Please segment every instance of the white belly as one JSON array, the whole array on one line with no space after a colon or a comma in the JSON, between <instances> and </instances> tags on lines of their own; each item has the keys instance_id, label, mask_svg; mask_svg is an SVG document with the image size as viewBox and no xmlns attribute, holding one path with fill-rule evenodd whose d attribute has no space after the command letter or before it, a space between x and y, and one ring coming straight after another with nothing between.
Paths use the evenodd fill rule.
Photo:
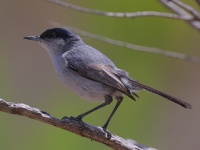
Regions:
<instances>
[{"instance_id":1,"label":"white belly","mask_svg":"<svg viewBox=\"0 0 200 150\"><path fill-rule=\"evenodd\" d=\"M49 54L53 63L55 70L61 81L70 89L76 94L82 98L86 100L93 101L100 101L104 102L105 100L105 96L108 95L114 96L117 95L121 94L121 92L119 92L108 86L92 80L86 79L88 78L83 77L77 73L67 67L67 62L61 57L63 56L55 55L50 51L48 51Z\"/></svg>"},{"instance_id":2,"label":"white belly","mask_svg":"<svg viewBox=\"0 0 200 150\"><path fill-rule=\"evenodd\" d=\"M100 101L104 102L105 100L105 96L108 95L113 95L115 92L116 91L112 88L104 84L99 83L95 81L87 79L88 78L83 77L77 73L72 70L67 68L66 64L63 61L62 63L60 62L58 67L58 64L54 64L55 69L57 74L62 82L70 89L76 94L82 98L89 101ZM56 62L58 62L57 60Z\"/></svg>"},{"instance_id":3,"label":"white belly","mask_svg":"<svg viewBox=\"0 0 200 150\"><path fill-rule=\"evenodd\" d=\"M68 88L69 88L75 93L81 97L86 100L93 101L104 101L105 99L105 95L113 95L114 91L112 87L111 89L110 87L92 80L90 80L79 75L75 72L71 71L68 70L68 71L64 73L65 74L61 76L61 79Z\"/></svg>"}]
</instances>

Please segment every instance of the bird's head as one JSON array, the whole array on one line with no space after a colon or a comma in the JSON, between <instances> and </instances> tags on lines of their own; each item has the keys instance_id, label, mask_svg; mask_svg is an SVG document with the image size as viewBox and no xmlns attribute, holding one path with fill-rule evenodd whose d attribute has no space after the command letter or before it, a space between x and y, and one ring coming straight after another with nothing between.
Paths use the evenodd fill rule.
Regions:
<instances>
[{"instance_id":1,"label":"bird's head","mask_svg":"<svg viewBox=\"0 0 200 150\"><path fill-rule=\"evenodd\" d=\"M23 38L34 41L38 41L47 51L58 51L63 50L64 47L66 51L68 49L65 47L72 47L70 46L75 45L81 41L82 41L80 37L74 33L66 29L60 28L52 28L54 29L49 29L45 31L39 36L27 36Z\"/></svg>"}]
</instances>

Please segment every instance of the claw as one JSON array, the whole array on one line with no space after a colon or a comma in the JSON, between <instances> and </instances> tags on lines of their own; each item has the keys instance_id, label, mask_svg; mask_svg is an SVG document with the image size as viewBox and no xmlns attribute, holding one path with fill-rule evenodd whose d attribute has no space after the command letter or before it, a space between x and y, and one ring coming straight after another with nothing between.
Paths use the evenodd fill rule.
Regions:
<instances>
[{"instance_id":1,"label":"claw","mask_svg":"<svg viewBox=\"0 0 200 150\"><path fill-rule=\"evenodd\" d=\"M70 119L66 116L64 116L61 120Z\"/></svg>"},{"instance_id":2,"label":"claw","mask_svg":"<svg viewBox=\"0 0 200 150\"><path fill-rule=\"evenodd\" d=\"M107 139L110 140L112 136L111 132L110 132L103 126L102 128L103 130L106 134Z\"/></svg>"},{"instance_id":3,"label":"claw","mask_svg":"<svg viewBox=\"0 0 200 150\"><path fill-rule=\"evenodd\" d=\"M106 130L105 132L106 132L107 139L109 139L110 140L112 136L111 132L110 132Z\"/></svg>"},{"instance_id":4,"label":"claw","mask_svg":"<svg viewBox=\"0 0 200 150\"><path fill-rule=\"evenodd\" d=\"M78 116L76 117L71 116L69 119L78 121L79 122L83 122L82 119L83 118Z\"/></svg>"}]
</instances>

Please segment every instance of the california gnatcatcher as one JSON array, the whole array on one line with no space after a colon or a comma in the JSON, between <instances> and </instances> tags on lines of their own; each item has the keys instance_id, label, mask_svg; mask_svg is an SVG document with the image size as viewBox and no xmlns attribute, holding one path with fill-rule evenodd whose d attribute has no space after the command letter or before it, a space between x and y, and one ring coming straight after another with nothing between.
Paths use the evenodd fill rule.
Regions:
<instances>
[{"instance_id":1,"label":"california gnatcatcher","mask_svg":"<svg viewBox=\"0 0 200 150\"><path fill-rule=\"evenodd\" d=\"M38 41L46 50L50 56L54 66L56 72L62 82L70 89L75 93L84 99L92 101L100 101L104 103L74 118L81 122L83 117L98 109L103 107L111 103L114 97L117 101L117 102L113 110L105 124L102 126L103 130L107 132L107 127L112 117L117 109L121 103L123 99L124 95L126 95L132 99L135 100L134 96L138 97L137 92L141 90L146 90L153 93L161 96L182 106L186 108L192 108L191 105L181 100L148 86L140 83L130 77L126 71L117 68L113 62L110 59L94 48L84 43L80 37L74 33L68 30L60 28L52 28L54 29L49 29L44 32L39 36L28 36L23 38L29 40Z\"/></svg>"}]
</instances>

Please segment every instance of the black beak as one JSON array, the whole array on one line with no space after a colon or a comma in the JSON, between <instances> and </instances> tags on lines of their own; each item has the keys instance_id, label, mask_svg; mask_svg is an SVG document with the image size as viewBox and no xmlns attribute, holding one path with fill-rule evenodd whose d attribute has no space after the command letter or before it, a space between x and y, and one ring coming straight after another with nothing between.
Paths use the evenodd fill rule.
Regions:
<instances>
[{"instance_id":1,"label":"black beak","mask_svg":"<svg viewBox=\"0 0 200 150\"><path fill-rule=\"evenodd\" d=\"M38 36L27 36L25 37L24 38L24 39L36 41L40 41L42 39Z\"/></svg>"}]
</instances>

